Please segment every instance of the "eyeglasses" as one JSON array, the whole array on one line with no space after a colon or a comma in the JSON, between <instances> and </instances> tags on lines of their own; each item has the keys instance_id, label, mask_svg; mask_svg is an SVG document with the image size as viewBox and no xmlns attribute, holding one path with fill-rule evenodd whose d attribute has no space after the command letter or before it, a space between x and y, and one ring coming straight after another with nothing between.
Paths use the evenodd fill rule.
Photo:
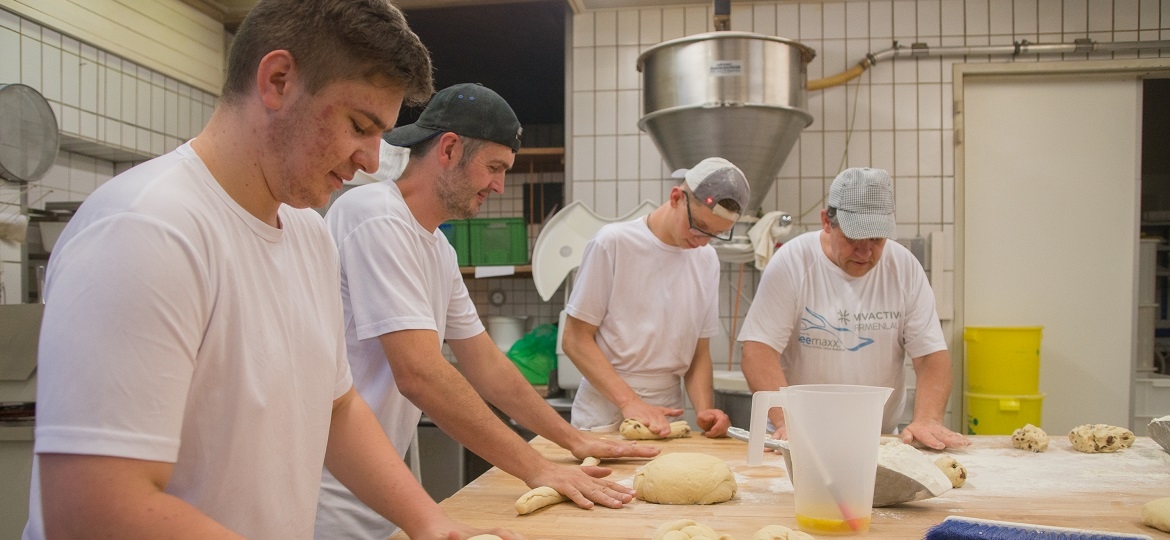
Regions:
<instances>
[{"instance_id":1,"label":"eyeglasses","mask_svg":"<svg viewBox=\"0 0 1170 540\"><path fill-rule=\"evenodd\" d=\"M696 226L693 220L690 205L689 193L683 191L685 197L687 202L686 204L688 219L688 223L690 230L710 237L725 241L730 241L733 236L733 229L728 229L728 230L718 234L706 231Z\"/></svg>"}]
</instances>

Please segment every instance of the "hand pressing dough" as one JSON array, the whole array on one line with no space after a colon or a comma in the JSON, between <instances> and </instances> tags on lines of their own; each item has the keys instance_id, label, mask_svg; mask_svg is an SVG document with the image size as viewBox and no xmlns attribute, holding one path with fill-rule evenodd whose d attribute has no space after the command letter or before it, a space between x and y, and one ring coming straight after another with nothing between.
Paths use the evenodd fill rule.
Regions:
<instances>
[{"instance_id":1,"label":"hand pressing dough","mask_svg":"<svg viewBox=\"0 0 1170 540\"><path fill-rule=\"evenodd\" d=\"M711 504L727 501L736 493L737 485L729 466L722 460L710 455L698 453L673 453L660 456L645 465L636 472L633 484L637 498L649 502L663 504Z\"/></svg>"},{"instance_id":2,"label":"hand pressing dough","mask_svg":"<svg viewBox=\"0 0 1170 540\"><path fill-rule=\"evenodd\" d=\"M1130 447L1134 441L1134 434L1129 430L1125 428L1103 424L1086 424L1074 428L1069 432L1068 437L1074 449L1087 453L1107 453Z\"/></svg>"},{"instance_id":3,"label":"hand pressing dough","mask_svg":"<svg viewBox=\"0 0 1170 540\"><path fill-rule=\"evenodd\" d=\"M1163 531L1170 532L1170 497L1152 500L1142 506L1142 523L1147 526L1158 529Z\"/></svg>"},{"instance_id":4,"label":"hand pressing dough","mask_svg":"<svg viewBox=\"0 0 1170 540\"><path fill-rule=\"evenodd\" d=\"M947 477L950 481L953 488L959 488L964 484L967 477L967 471L960 463L950 456L944 455L935 460L934 463Z\"/></svg>"},{"instance_id":5,"label":"hand pressing dough","mask_svg":"<svg viewBox=\"0 0 1170 540\"><path fill-rule=\"evenodd\" d=\"M514 504L516 510L519 515L524 515L535 511L544 507L552 505L569 499L552 488L547 486L542 486L529 491L521 496ZM599 464L600 460L594 457L588 457L580 464L583 466L595 466Z\"/></svg>"},{"instance_id":6,"label":"hand pressing dough","mask_svg":"<svg viewBox=\"0 0 1170 540\"><path fill-rule=\"evenodd\" d=\"M651 439L674 438L687 437L690 433L690 429L688 423L684 420L675 421L670 424L670 433L665 437L653 432L644 424L640 421L635 419L625 419L621 424L619 428L620 434L627 439L635 439L642 440Z\"/></svg>"},{"instance_id":7,"label":"hand pressing dough","mask_svg":"<svg viewBox=\"0 0 1170 540\"><path fill-rule=\"evenodd\" d=\"M806 533L800 531L796 531L784 526L778 525L768 525L758 530L752 537L751 540L814 540L814 537Z\"/></svg>"},{"instance_id":8,"label":"hand pressing dough","mask_svg":"<svg viewBox=\"0 0 1170 540\"><path fill-rule=\"evenodd\" d=\"M1011 438L1013 447L1038 453L1043 452L1047 449L1049 442L1049 436L1040 428L1031 424L1026 424L1025 426L1014 431Z\"/></svg>"},{"instance_id":9,"label":"hand pressing dough","mask_svg":"<svg viewBox=\"0 0 1170 540\"><path fill-rule=\"evenodd\" d=\"M700 524L690 519L682 519L664 523L658 527L652 537L652 540L732 540L731 536L718 534L711 528L705 525Z\"/></svg>"}]
</instances>

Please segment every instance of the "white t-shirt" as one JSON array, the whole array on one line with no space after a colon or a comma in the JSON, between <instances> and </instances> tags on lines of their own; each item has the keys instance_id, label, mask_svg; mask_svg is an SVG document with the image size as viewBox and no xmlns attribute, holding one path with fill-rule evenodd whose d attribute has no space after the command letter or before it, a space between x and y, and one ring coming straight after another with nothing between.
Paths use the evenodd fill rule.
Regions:
<instances>
[{"instance_id":1,"label":"white t-shirt","mask_svg":"<svg viewBox=\"0 0 1170 540\"><path fill-rule=\"evenodd\" d=\"M789 384L853 384L888 387L894 389L885 407L882 433L891 433L896 429L905 405L904 357L917 358L947 348L935 307L935 298L920 264L905 247L895 241L887 241L877 265L862 277L849 276L825 255L820 243L820 230L801 235L780 247L764 271L737 341L759 341L781 352L781 365Z\"/></svg>"},{"instance_id":2,"label":"white t-shirt","mask_svg":"<svg viewBox=\"0 0 1170 540\"><path fill-rule=\"evenodd\" d=\"M397 331L417 329L436 331L440 346L444 339L466 339L485 332L458 268L456 253L440 230L427 231L413 217L394 181L384 181L353 188L337 199L326 215L326 222L339 250L346 344L356 390L368 402L396 449L405 455L422 413L399 391L379 337ZM388 537L398 528L359 501L326 470L323 475L315 536L322 539Z\"/></svg>"},{"instance_id":3,"label":"white t-shirt","mask_svg":"<svg viewBox=\"0 0 1170 540\"><path fill-rule=\"evenodd\" d=\"M46 309L40 338L36 453L106 455L175 464L166 490L237 533L250 538L310 538L333 401L351 388L349 368L345 361L336 251L317 212L280 207L281 229L271 227L244 210L221 188L188 144L130 170L98 188L83 204L57 242L48 268ZM43 538L37 458L34 462L26 540Z\"/></svg>"},{"instance_id":4,"label":"white t-shirt","mask_svg":"<svg viewBox=\"0 0 1170 540\"><path fill-rule=\"evenodd\" d=\"M598 327L596 343L617 372L643 399L654 390L670 389L674 407L682 407L680 381L690 367L698 340L718 334L718 292L720 268L716 252L709 246L686 249L664 243L651 232L644 219L604 225L586 246L566 310L568 315ZM582 382L574 402L572 417L575 428L592 428L610 424L615 414L620 422L620 410L606 399L586 399L597 392L586 380Z\"/></svg>"}]
</instances>

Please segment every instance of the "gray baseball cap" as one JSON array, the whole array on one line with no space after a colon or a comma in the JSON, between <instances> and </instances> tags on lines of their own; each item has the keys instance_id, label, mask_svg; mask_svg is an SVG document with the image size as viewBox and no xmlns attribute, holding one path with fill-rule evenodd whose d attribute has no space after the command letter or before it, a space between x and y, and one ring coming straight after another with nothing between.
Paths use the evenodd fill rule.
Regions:
<instances>
[{"instance_id":1,"label":"gray baseball cap","mask_svg":"<svg viewBox=\"0 0 1170 540\"><path fill-rule=\"evenodd\" d=\"M410 147L444 132L453 132L462 136L486 140L506 146L517 152L521 145L522 127L510 105L494 91L477 83L462 83L445 88L436 93L414 123L394 128L382 138L394 146Z\"/></svg>"},{"instance_id":2,"label":"gray baseball cap","mask_svg":"<svg viewBox=\"0 0 1170 540\"><path fill-rule=\"evenodd\" d=\"M750 188L746 178L742 171L728 160L712 156L701 161L693 168L676 170L671 176L675 178L685 178L685 182L699 203L709 208L718 216L735 222L746 209L750 199Z\"/></svg>"},{"instance_id":3,"label":"gray baseball cap","mask_svg":"<svg viewBox=\"0 0 1170 540\"><path fill-rule=\"evenodd\" d=\"M882 169L862 168L852 168L844 170L835 178L830 188L827 205L836 209L836 216L841 229L845 236L851 239L883 238L896 239L896 225L894 213L895 208L892 181L888 173Z\"/></svg>"}]
</instances>

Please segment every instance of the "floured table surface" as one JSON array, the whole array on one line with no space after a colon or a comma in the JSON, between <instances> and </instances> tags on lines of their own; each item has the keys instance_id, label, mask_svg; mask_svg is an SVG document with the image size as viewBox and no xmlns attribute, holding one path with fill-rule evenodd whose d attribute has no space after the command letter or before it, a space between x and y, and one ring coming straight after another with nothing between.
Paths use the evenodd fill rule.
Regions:
<instances>
[{"instance_id":1,"label":"floured table surface","mask_svg":"<svg viewBox=\"0 0 1170 540\"><path fill-rule=\"evenodd\" d=\"M1038 454L1011 447L1010 436L971 436L972 446L944 452L925 451L932 459L945 452L959 461L968 471L967 483L935 498L874 510L868 538L921 538L926 530L949 515L1056 526L1145 534L1158 538L1170 538L1169 534L1141 525L1141 505L1155 498L1170 497L1170 455L1148 437L1138 437L1133 447L1113 454L1086 454L1073 450L1066 437L1054 435L1048 451ZM746 466L746 443L732 439L708 439L695 432L686 438L638 443L655 445L664 452L704 452L725 460L735 475L739 490L731 501L707 506L680 506L660 505L637 500L620 509L580 509L569 501L518 517L512 504L529 489L516 479L494 468L440 504L455 519L479 527L505 527L533 539L610 538L648 539L659 524L682 518L691 518L737 539L746 540L759 528L776 523L796 529L792 487L779 454L766 453L762 467ZM635 470L649 460L605 460L601 464L614 470L610 479L630 487ZM565 464L578 462L568 452L539 437L530 443L546 457Z\"/></svg>"}]
</instances>

